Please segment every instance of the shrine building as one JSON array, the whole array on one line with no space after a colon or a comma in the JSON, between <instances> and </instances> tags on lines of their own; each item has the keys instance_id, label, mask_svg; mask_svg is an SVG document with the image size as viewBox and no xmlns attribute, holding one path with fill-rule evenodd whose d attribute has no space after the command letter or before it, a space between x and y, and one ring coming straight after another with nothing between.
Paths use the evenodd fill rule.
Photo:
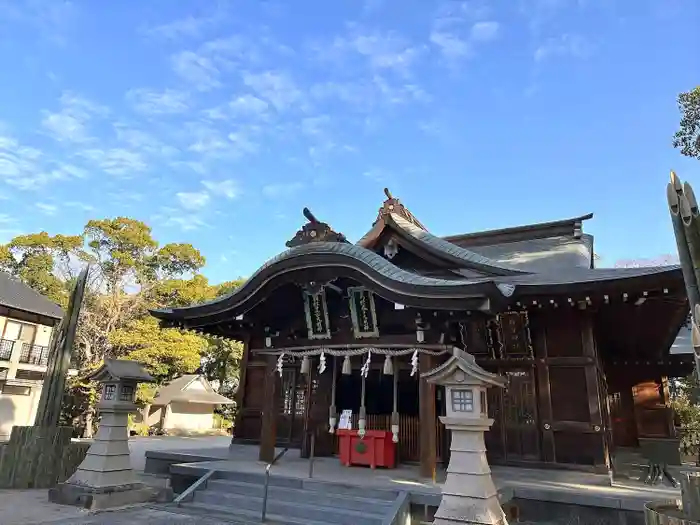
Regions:
<instances>
[{"instance_id":1,"label":"shrine building","mask_svg":"<svg viewBox=\"0 0 700 525\"><path fill-rule=\"evenodd\" d=\"M202 305L151 311L164 327L175 327L242 341L244 346L233 443L260 444L260 460L271 461L276 446L301 448L302 457L311 454L312 434L315 456L331 456L338 452L338 424L365 432L382 431L396 443L396 462L420 464L422 475L432 477L438 464L448 464L449 434L438 419L445 411L444 391L419 376L446 361L457 347L474 356L478 365L505 378L506 388L489 389L486 399L460 399L461 406L481 406L495 422L485 438L490 463L534 467L555 466L607 473L616 447L637 447L639 437L671 437L674 429L667 378L687 375L692 369L692 355L668 352L689 312L683 278L678 266L638 268L595 268L593 236L583 232L583 224L591 215L545 223L443 237L435 236L396 198L385 189L386 199L369 231L355 244L304 209L307 222L288 243L286 250L264 264L237 291Z\"/></svg>"}]
</instances>

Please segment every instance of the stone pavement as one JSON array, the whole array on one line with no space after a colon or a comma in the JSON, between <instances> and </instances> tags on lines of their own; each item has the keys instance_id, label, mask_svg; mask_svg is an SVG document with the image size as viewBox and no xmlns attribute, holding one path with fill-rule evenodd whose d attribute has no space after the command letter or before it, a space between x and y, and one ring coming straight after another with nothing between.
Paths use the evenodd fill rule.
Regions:
<instances>
[{"instance_id":1,"label":"stone pavement","mask_svg":"<svg viewBox=\"0 0 700 525\"><path fill-rule=\"evenodd\" d=\"M39 522L43 525L159 525L236 525L235 522L224 521L197 516L189 516L143 507L137 507L128 509L90 514L83 513L83 517L73 517L55 521ZM24 522L23 525L39 525ZM6 525L3 520L1 524Z\"/></svg>"},{"instance_id":2,"label":"stone pavement","mask_svg":"<svg viewBox=\"0 0 700 525\"><path fill-rule=\"evenodd\" d=\"M48 503L48 491L40 488L30 490L0 490L0 525L33 525L44 524L73 525L152 524L185 525L199 523L207 525L223 525L227 522L202 520L174 514L142 508L116 511L99 514L90 514L79 508ZM231 437L204 437L198 438L160 437L144 438L130 439L131 458L132 466L142 480L149 485L162 486L165 480L141 474L145 460L145 450L172 449L228 445Z\"/></svg>"}]
</instances>

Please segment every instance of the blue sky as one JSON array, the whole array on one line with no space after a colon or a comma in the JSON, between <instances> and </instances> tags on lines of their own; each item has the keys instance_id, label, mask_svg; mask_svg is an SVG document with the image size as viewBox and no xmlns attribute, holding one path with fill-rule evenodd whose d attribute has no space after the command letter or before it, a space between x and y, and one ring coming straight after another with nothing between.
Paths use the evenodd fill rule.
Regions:
<instances>
[{"instance_id":1,"label":"blue sky","mask_svg":"<svg viewBox=\"0 0 700 525\"><path fill-rule=\"evenodd\" d=\"M695 0L514 0L484 1L430 0L122 1L0 0L0 206L0 241L22 232L78 233L88 218L128 215L149 222L160 242L193 242L208 258L206 274L216 281L247 275L280 250L303 222L304 205L354 241L371 226L387 185L434 234L446 235L595 213L584 229L596 235L596 249L607 266L620 259L651 258L674 251L664 193L670 167L700 186L700 163L681 157L669 144L678 122L675 95L698 84L700 3Z\"/></svg>"}]
</instances>

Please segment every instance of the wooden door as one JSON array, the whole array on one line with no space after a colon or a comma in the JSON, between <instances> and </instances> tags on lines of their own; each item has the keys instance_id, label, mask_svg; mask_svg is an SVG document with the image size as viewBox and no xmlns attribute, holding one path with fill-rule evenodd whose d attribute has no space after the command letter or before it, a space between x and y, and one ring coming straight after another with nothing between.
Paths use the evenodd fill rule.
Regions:
<instances>
[{"instance_id":1,"label":"wooden door","mask_svg":"<svg viewBox=\"0 0 700 525\"><path fill-rule=\"evenodd\" d=\"M296 367L283 368L281 380L281 388L279 402L277 425L277 444L292 447L300 447L303 441L304 429L304 417L306 410L306 383L303 376Z\"/></svg>"},{"instance_id":2,"label":"wooden door","mask_svg":"<svg viewBox=\"0 0 700 525\"><path fill-rule=\"evenodd\" d=\"M490 432L486 433L486 442L489 455L497 460L508 462L535 461L540 460L540 446L538 416L535 376L531 367L516 369L503 369L499 372L507 379L507 387L503 389L489 389L489 414L494 420L494 424Z\"/></svg>"},{"instance_id":3,"label":"wooden door","mask_svg":"<svg viewBox=\"0 0 700 525\"><path fill-rule=\"evenodd\" d=\"M606 434L608 430L601 401L602 396L592 318L587 312L576 309L567 310L560 308L557 312L533 318L533 336L536 356L540 421L542 436L543 461L591 467L596 470L607 471L606 456Z\"/></svg>"}]
</instances>

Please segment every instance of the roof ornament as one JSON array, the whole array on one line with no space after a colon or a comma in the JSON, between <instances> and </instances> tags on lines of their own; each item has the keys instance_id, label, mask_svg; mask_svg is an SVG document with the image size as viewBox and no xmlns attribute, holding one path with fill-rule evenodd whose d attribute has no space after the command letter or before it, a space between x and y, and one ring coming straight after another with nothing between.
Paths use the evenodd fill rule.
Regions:
<instances>
[{"instance_id":1,"label":"roof ornament","mask_svg":"<svg viewBox=\"0 0 700 525\"><path fill-rule=\"evenodd\" d=\"M393 213L399 215L399 216L425 231L427 231L427 228L419 222L413 214L401 203L399 199L394 197L388 188L384 188L384 192L387 197L382 206L379 210L377 218L374 224L383 219L384 217Z\"/></svg>"},{"instance_id":2,"label":"roof ornament","mask_svg":"<svg viewBox=\"0 0 700 525\"><path fill-rule=\"evenodd\" d=\"M305 207L302 212L308 222L298 231L294 237L286 243L287 248L291 248L307 244L313 242L335 242L348 243L346 237L341 233L336 232L326 223L319 221L312 213L309 209Z\"/></svg>"}]
</instances>

